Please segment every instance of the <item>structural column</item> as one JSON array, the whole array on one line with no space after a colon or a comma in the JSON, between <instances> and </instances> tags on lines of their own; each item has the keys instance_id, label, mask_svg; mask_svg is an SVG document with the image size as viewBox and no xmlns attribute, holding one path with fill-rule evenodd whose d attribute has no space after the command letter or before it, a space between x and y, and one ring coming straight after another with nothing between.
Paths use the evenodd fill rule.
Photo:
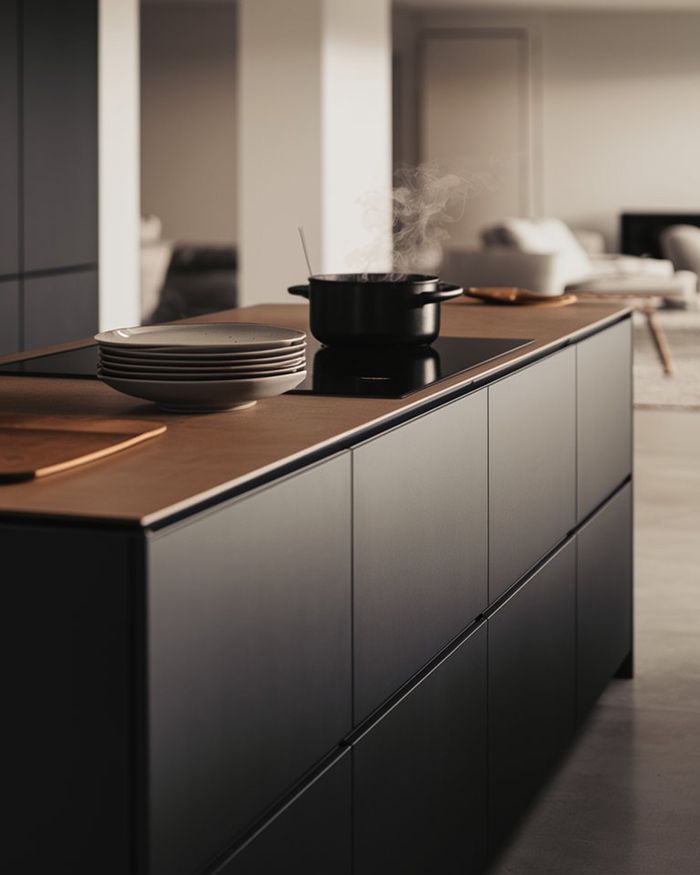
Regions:
<instances>
[{"instance_id":1,"label":"structural column","mask_svg":"<svg viewBox=\"0 0 700 875\"><path fill-rule=\"evenodd\" d=\"M304 226L314 273L390 269L391 259L391 36L389 0L241 0L239 35L239 223L240 299L242 304L293 301L286 293L287 285L303 281L307 275L296 228Z\"/></svg>"}]
</instances>

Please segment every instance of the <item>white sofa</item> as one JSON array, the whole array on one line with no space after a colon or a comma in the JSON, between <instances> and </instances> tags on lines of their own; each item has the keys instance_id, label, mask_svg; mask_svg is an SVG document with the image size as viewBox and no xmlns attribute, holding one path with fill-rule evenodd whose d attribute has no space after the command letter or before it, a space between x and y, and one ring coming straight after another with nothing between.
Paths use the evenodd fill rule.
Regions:
<instances>
[{"instance_id":1,"label":"white sofa","mask_svg":"<svg viewBox=\"0 0 700 875\"><path fill-rule=\"evenodd\" d=\"M545 296L559 295L566 291L593 292L597 294L650 296L661 297L671 306L693 306L697 298L698 278L691 270L675 270L671 261L604 253L603 236L592 231L572 231L562 220L511 218L485 229L481 232L482 248L451 248L446 251L441 271L442 278L470 287L518 287L538 292Z\"/></svg>"}]
</instances>

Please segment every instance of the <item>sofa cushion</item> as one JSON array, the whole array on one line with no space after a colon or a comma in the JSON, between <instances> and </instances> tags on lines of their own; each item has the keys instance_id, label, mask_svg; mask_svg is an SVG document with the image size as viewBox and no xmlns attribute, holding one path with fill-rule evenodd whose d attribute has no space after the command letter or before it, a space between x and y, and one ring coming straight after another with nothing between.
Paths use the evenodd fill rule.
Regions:
<instances>
[{"instance_id":1,"label":"sofa cushion","mask_svg":"<svg viewBox=\"0 0 700 875\"><path fill-rule=\"evenodd\" d=\"M575 236L564 222L555 218L536 219L508 218L487 230L482 237L487 246L497 242L523 252L536 253L555 253L561 257L560 271L565 282L574 282L583 280L592 273L591 263L587 254Z\"/></svg>"}]
</instances>

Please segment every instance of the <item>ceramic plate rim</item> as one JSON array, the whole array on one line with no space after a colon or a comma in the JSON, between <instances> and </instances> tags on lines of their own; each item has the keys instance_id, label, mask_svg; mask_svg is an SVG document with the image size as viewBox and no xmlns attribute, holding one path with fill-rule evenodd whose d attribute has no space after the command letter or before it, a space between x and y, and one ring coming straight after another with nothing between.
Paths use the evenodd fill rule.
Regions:
<instances>
[{"instance_id":1,"label":"ceramic plate rim","mask_svg":"<svg viewBox=\"0 0 700 875\"><path fill-rule=\"evenodd\" d=\"M294 329L257 323L229 322L171 324L148 326L138 326L114 329L96 334L93 339L100 345L134 349L139 348L155 350L165 350L169 349L194 351L201 350L216 350L229 351L233 350L252 351L283 348L306 339L306 332ZM281 336L274 339L232 342L194 343L179 342L172 337L160 341L153 339L147 342L139 342L138 337L143 335L173 332L175 334L195 328L199 327L233 333L235 329L247 328L258 329L261 333L265 331L279 332ZM124 332L120 337L118 332Z\"/></svg>"}]
</instances>

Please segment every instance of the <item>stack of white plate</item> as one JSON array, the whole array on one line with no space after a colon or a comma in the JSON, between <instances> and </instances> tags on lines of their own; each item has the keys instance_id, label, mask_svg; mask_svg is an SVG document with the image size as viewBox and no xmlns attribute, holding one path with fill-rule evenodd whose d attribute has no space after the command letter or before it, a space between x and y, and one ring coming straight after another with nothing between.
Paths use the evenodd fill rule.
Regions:
<instances>
[{"instance_id":1,"label":"stack of white plate","mask_svg":"<svg viewBox=\"0 0 700 875\"><path fill-rule=\"evenodd\" d=\"M118 329L95 335L99 348L98 376L106 383L121 392L154 402L163 409L179 412L207 412L253 405L256 400L281 394L297 386L305 377L305 332L249 323L213 323L209 324L177 324Z\"/></svg>"}]
</instances>

